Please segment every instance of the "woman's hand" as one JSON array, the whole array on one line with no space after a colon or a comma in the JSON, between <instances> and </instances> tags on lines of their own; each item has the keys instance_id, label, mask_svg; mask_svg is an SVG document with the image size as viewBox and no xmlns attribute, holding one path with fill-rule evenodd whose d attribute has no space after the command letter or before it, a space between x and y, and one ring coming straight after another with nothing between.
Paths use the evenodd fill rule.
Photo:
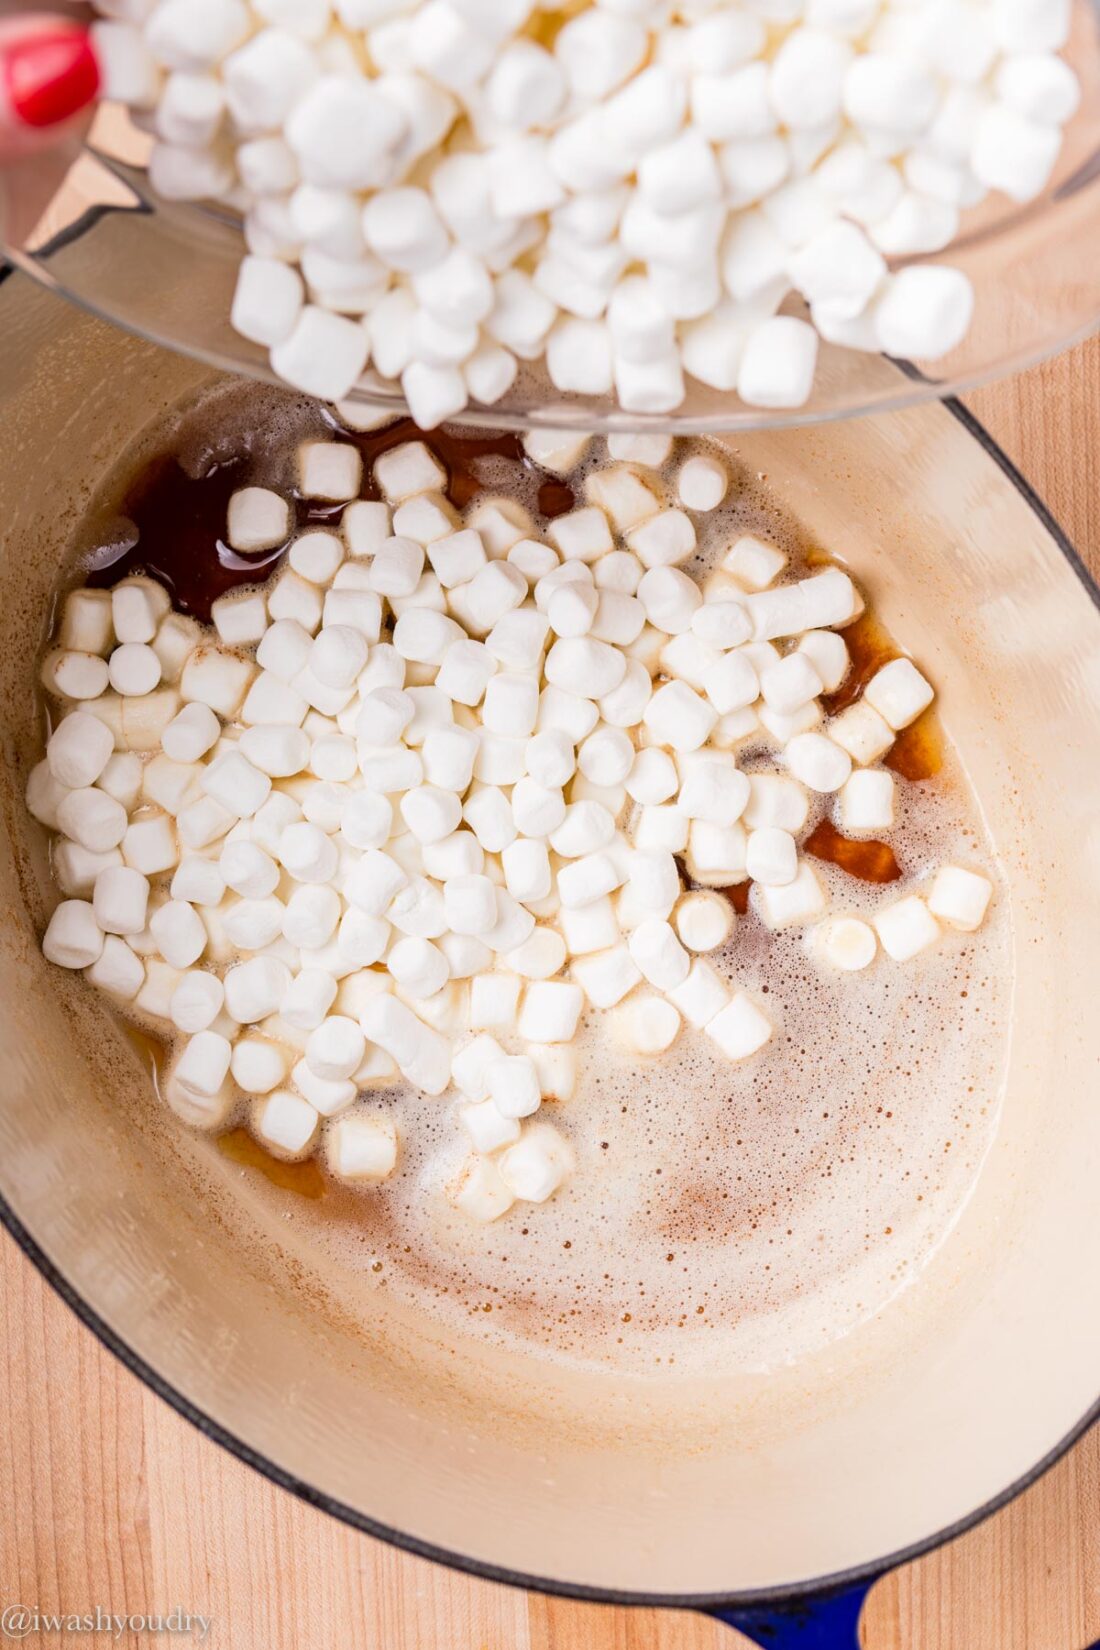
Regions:
<instances>
[{"instance_id":1,"label":"woman's hand","mask_svg":"<svg viewBox=\"0 0 1100 1650\"><path fill-rule=\"evenodd\" d=\"M38 11L21 12L0 22L0 166L43 151L67 135L80 116L88 111L99 90L99 71L86 29L78 23L55 14Z\"/></svg>"}]
</instances>

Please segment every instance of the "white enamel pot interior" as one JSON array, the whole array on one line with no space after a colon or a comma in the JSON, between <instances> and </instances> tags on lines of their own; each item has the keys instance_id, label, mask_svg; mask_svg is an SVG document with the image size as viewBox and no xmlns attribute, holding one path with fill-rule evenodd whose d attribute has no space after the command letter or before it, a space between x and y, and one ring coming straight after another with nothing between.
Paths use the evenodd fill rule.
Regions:
<instances>
[{"instance_id":1,"label":"white enamel pot interior","mask_svg":"<svg viewBox=\"0 0 1100 1650\"><path fill-rule=\"evenodd\" d=\"M1100 932L1100 621L1095 591L1050 523L982 440L940 405L861 422L738 438L736 449L816 538L837 549L871 593L879 614L941 684L946 724L980 794L1011 896L1016 985L1003 1119L964 1215L916 1283L869 1323L819 1355L769 1375L625 1376L492 1351L473 1334L458 1347L358 1276L316 1276L270 1211L228 1188L239 1178L205 1141L163 1121L133 1047L83 980L46 966L37 945L51 901L41 834L24 813L21 790L38 741L32 671L50 621L49 597L87 494L149 422L196 391L210 373L86 318L15 277L0 284L0 522L0 696L4 755L0 871L0 1190L10 1228L96 1331L174 1405L270 1476L366 1530L484 1574L591 1596L701 1605L805 1590L926 1544L1003 1496L1085 1424L1100 1391L1100 1020L1095 999ZM227 1188L225 1197L196 1199L199 1165Z\"/></svg>"}]
</instances>

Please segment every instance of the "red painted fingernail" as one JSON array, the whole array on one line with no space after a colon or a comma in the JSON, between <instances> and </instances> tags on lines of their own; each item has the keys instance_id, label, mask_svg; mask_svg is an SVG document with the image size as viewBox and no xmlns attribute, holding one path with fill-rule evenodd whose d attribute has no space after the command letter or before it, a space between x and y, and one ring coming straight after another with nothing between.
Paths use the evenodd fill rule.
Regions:
<instances>
[{"instance_id":1,"label":"red painted fingernail","mask_svg":"<svg viewBox=\"0 0 1100 1650\"><path fill-rule=\"evenodd\" d=\"M77 28L52 27L0 46L0 69L11 108L17 121L31 128L44 128L62 123L90 104L98 92L100 81L99 68L87 31Z\"/></svg>"}]
</instances>

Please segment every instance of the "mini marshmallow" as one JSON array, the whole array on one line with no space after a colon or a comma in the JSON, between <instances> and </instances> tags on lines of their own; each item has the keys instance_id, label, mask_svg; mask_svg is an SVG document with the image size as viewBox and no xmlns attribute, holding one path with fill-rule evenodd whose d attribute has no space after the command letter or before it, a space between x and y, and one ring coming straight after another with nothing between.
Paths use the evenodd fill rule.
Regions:
<instances>
[{"instance_id":1,"label":"mini marshmallow","mask_svg":"<svg viewBox=\"0 0 1100 1650\"><path fill-rule=\"evenodd\" d=\"M549 633L549 618L525 605L504 613L489 631L484 646L499 666L515 671L526 672L538 667Z\"/></svg>"},{"instance_id":2,"label":"mini marshmallow","mask_svg":"<svg viewBox=\"0 0 1100 1650\"><path fill-rule=\"evenodd\" d=\"M58 824L63 833L84 848L95 853L103 853L122 844L128 828L127 814L121 804L98 789L91 787L68 791L56 808Z\"/></svg>"},{"instance_id":3,"label":"mini marshmallow","mask_svg":"<svg viewBox=\"0 0 1100 1650\"><path fill-rule=\"evenodd\" d=\"M486 1223L498 1218L508 1211L514 1201L514 1194L502 1178L496 1159L483 1155L472 1155L447 1187L447 1196L456 1208L471 1218Z\"/></svg>"},{"instance_id":4,"label":"mini marshmallow","mask_svg":"<svg viewBox=\"0 0 1100 1650\"><path fill-rule=\"evenodd\" d=\"M342 502L355 499L359 491L362 474L362 460L358 449L350 444L331 441L313 441L300 444L297 455L299 490L303 497Z\"/></svg>"},{"instance_id":5,"label":"mini marshmallow","mask_svg":"<svg viewBox=\"0 0 1100 1650\"><path fill-rule=\"evenodd\" d=\"M250 662L209 647L192 654L184 666L180 680L180 692L184 701L204 704L224 719L232 719L238 712L255 672Z\"/></svg>"},{"instance_id":6,"label":"mini marshmallow","mask_svg":"<svg viewBox=\"0 0 1100 1650\"><path fill-rule=\"evenodd\" d=\"M50 691L60 696L75 700L95 700L106 691L109 683L121 692L118 681L112 679L108 664L96 654L69 652L51 655L52 664L48 666L49 680L45 682ZM122 667L116 672L120 679L143 680L144 674L140 661L135 661L128 670ZM151 685L155 686L160 676L159 660L152 654L157 669ZM147 648L139 645L141 656L152 651ZM112 656L111 665L122 651L120 647ZM140 687L137 691L148 691Z\"/></svg>"},{"instance_id":7,"label":"mini marshmallow","mask_svg":"<svg viewBox=\"0 0 1100 1650\"><path fill-rule=\"evenodd\" d=\"M310 1034L306 1051L306 1063L314 1075L330 1082L337 1082L350 1077L362 1060L365 1047L364 1034L356 1023L345 1016L333 1015L328 1017Z\"/></svg>"},{"instance_id":8,"label":"mini marshmallow","mask_svg":"<svg viewBox=\"0 0 1100 1650\"><path fill-rule=\"evenodd\" d=\"M271 792L271 778L256 767L239 751L231 750L220 756L204 769L200 783L202 791L229 812L241 818L251 817L267 799Z\"/></svg>"},{"instance_id":9,"label":"mini marshmallow","mask_svg":"<svg viewBox=\"0 0 1100 1650\"><path fill-rule=\"evenodd\" d=\"M895 785L893 775L887 770L863 768L852 773L841 789L839 795L839 819L843 830L856 833L891 829L895 821Z\"/></svg>"},{"instance_id":10,"label":"mini marshmallow","mask_svg":"<svg viewBox=\"0 0 1100 1650\"><path fill-rule=\"evenodd\" d=\"M468 795L463 806L463 816L486 852L498 853L512 841L517 834L511 804L502 791L496 786L483 786Z\"/></svg>"},{"instance_id":11,"label":"mini marshmallow","mask_svg":"<svg viewBox=\"0 0 1100 1650\"><path fill-rule=\"evenodd\" d=\"M340 916L340 897L332 887L303 885L294 889L287 900L282 918L282 933L292 945L301 949L316 950L326 944L333 934Z\"/></svg>"},{"instance_id":12,"label":"mini marshmallow","mask_svg":"<svg viewBox=\"0 0 1100 1650\"><path fill-rule=\"evenodd\" d=\"M649 624L671 635L684 633L692 627L694 616L702 603L702 596L696 583L676 568L668 567L656 567L646 572L638 586L638 598L644 607Z\"/></svg>"},{"instance_id":13,"label":"mini marshmallow","mask_svg":"<svg viewBox=\"0 0 1100 1650\"><path fill-rule=\"evenodd\" d=\"M645 725L657 742L682 752L697 750L706 740L717 720L717 714L713 707L683 683L673 681L657 689L646 708L643 719Z\"/></svg>"},{"instance_id":14,"label":"mini marshmallow","mask_svg":"<svg viewBox=\"0 0 1100 1650\"><path fill-rule=\"evenodd\" d=\"M171 869L178 861L176 835L171 822L165 814L136 819L128 826L122 842L122 852L125 863L149 876Z\"/></svg>"},{"instance_id":15,"label":"mini marshmallow","mask_svg":"<svg viewBox=\"0 0 1100 1650\"><path fill-rule=\"evenodd\" d=\"M488 1063L486 1078L490 1097L498 1112L505 1118L521 1119L531 1115L538 1110L541 1103L541 1095L537 1071L533 1061L525 1056L503 1056Z\"/></svg>"},{"instance_id":16,"label":"mini marshmallow","mask_svg":"<svg viewBox=\"0 0 1100 1650\"><path fill-rule=\"evenodd\" d=\"M484 937L493 929L497 920L496 892L493 883L479 873L449 878L443 885L444 907L449 927L455 933Z\"/></svg>"},{"instance_id":17,"label":"mini marshmallow","mask_svg":"<svg viewBox=\"0 0 1100 1650\"><path fill-rule=\"evenodd\" d=\"M108 727L92 715L78 711L66 717L52 733L47 743L46 758L50 774L58 784L69 789L77 789L94 785L109 761L114 747L114 740Z\"/></svg>"},{"instance_id":18,"label":"mini marshmallow","mask_svg":"<svg viewBox=\"0 0 1100 1650\"><path fill-rule=\"evenodd\" d=\"M679 779L674 761L666 752L651 747L637 752L629 772L624 781L625 788L633 800L644 805L655 805L666 801L678 791Z\"/></svg>"},{"instance_id":19,"label":"mini marshmallow","mask_svg":"<svg viewBox=\"0 0 1100 1650\"><path fill-rule=\"evenodd\" d=\"M615 837L614 816L600 803L589 800L582 800L568 805L564 822L550 834L550 845L560 857L572 859L593 853L608 846Z\"/></svg>"},{"instance_id":20,"label":"mini marshmallow","mask_svg":"<svg viewBox=\"0 0 1100 1650\"><path fill-rule=\"evenodd\" d=\"M681 1027L681 1015L672 1004L659 997L646 993L637 993L616 1011L613 1022L616 1038L630 1054L650 1055L664 1052L675 1040Z\"/></svg>"},{"instance_id":21,"label":"mini marshmallow","mask_svg":"<svg viewBox=\"0 0 1100 1650\"><path fill-rule=\"evenodd\" d=\"M316 1134L319 1121L317 1109L307 1100L286 1089L276 1089L257 1102L253 1114L253 1124L257 1135L266 1147L281 1155L293 1158L304 1155L310 1147Z\"/></svg>"},{"instance_id":22,"label":"mini marshmallow","mask_svg":"<svg viewBox=\"0 0 1100 1650\"><path fill-rule=\"evenodd\" d=\"M122 936L142 933L146 925L149 891L148 879L130 866L117 865L103 869L96 878L92 906L96 921L103 932Z\"/></svg>"},{"instance_id":23,"label":"mini marshmallow","mask_svg":"<svg viewBox=\"0 0 1100 1650\"><path fill-rule=\"evenodd\" d=\"M893 730L872 706L861 698L843 710L827 724L828 737L849 754L853 761L865 765L874 762L888 750L894 739Z\"/></svg>"},{"instance_id":24,"label":"mini marshmallow","mask_svg":"<svg viewBox=\"0 0 1100 1650\"><path fill-rule=\"evenodd\" d=\"M268 628L266 601L262 591L243 594L232 594L217 600L211 605L211 617L221 641L228 647L246 646L260 641ZM158 670L154 687L161 676L158 659ZM125 691L119 686L118 691Z\"/></svg>"},{"instance_id":25,"label":"mini marshmallow","mask_svg":"<svg viewBox=\"0 0 1100 1650\"><path fill-rule=\"evenodd\" d=\"M720 565L747 590L755 592L763 590L772 583L785 566L787 558L782 551L748 534L739 539L730 549Z\"/></svg>"},{"instance_id":26,"label":"mini marshmallow","mask_svg":"<svg viewBox=\"0 0 1100 1650\"><path fill-rule=\"evenodd\" d=\"M505 1117L492 1101L484 1101L479 1103L460 1106L458 1116L477 1152L492 1153L519 1140L521 1131L519 1121L511 1116Z\"/></svg>"},{"instance_id":27,"label":"mini marshmallow","mask_svg":"<svg viewBox=\"0 0 1100 1650\"><path fill-rule=\"evenodd\" d=\"M823 684L819 672L806 654L795 650L761 673L760 690L768 708L783 714L791 714L801 709L823 691Z\"/></svg>"},{"instance_id":28,"label":"mini marshmallow","mask_svg":"<svg viewBox=\"0 0 1100 1650\"><path fill-rule=\"evenodd\" d=\"M758 909L762 919L768 927L776 930L788 926L802 926L823 914L827 904L827 897L819 876L807 862L803 859L793 880L785 885L760 885L758 897Z\"/></svg>"},{"instance_id":29,"label":"mini marshmallow","mask_svg":"<svg viewBox=\"0 0 1100 1650\"><path fill-rule=\"evenodd\" d=\"M262 899L273 893L279 882L279 870L274 860L255 843L247 841L228 842L222 850L218 863L218 868L226 885L243 897Z\"/></svg>"},{"instance_id":30,"label":"mini marshmallow","mask_svg":"<svg viewBox=\"0 0 1100 1650\"><path fill-rule=\"evenodd\" d=\"M575 1167L575 1155L565 1138L550 1124L538 1124L528 1128L519 1142L504 1151L499 1161L499 1171L502 1182L514 1196L539 1203L552 1196Z\"/></svg>"},{"instance_id":31,"label":"mini marshmallow","mask_svg":"<svg viewBox=\"0 0 1100 1650\"><path fill-rule=\"evenodd\" d=\"M784 886L793 882L797 874L798 866L797 848L793 836L777 827L764 827L748 832L746 851L746 870L750 879L764 886Z\"/></svg>"},{"instance_id":32,"label":"mini marshmallow","mask_svg":"<svg viewBox=\"0 0 1100 1650\"><path fill-rule=\"evenodd\" d=\"M288 501L269 489L258 487L246 487L235 492L229 500L226 537L231 548L244 555L258 554L284 544L290 531L290 516Z\"/></svg>"},{"instance_id":33,"label":"mini marshmallow","mask_svg":"<svg viewBox=\"0 0 1100 1650\"><path fill-rule=\"evenodd\" d=\"M840 686L847 674L850 662L846 643L841 635L827 630L814 630L808 632L800 639L797 650L811 661L821 679L823 692L832 693Z\"/></svg>"},{"instance_id":34,"label":"mini marshmallow","mask_svg":"<svg viewBox=\"0 0 1100 1650\"><path fill-rule=\"evenodd\" d=\"M154 639L161 619L169 612L170 598L166 589L154 579L138 576L121 581L111 592L112 619L116 639L119 644L147 644Z\"/></svg>"},{"instance_id":35,"label":"mini marshmallow","mask_svg":"<svg viewBox=\"0 0 1100 1650\"><path fill-rule=\"evenodd\" d=\"M661 990L670 990L686 981L691 965L690 958L669 923L657 917L651 917L642 921L632 932L629 939L629 952L641 973L650 984Z\"/></svg>"},{"instance_id":36,"label":"mini marshmallow","mask_svg":"<svg viewBox=\"0 0 1100 1650\"><path fill-rule=\"evenodd\" d=\"M588 697L597 699L611 692L622 680L626 670L626 661L618 650L588 637L560 639L553 644L546 658L545 668L547 680L551 685Z\"/></svg>"},{"instance_id":37,"label":"mini marshmallow","mask_svg":"<svg viewBox=\"0 0 1100 1650\"><path fill-rule=\"evenodd\" d=\"M85 969L86 977L96 988L127 1002L132 1002L141 990L145 979L145 967L126 942L117 936L107 935L103 941L103 948L98 958Z\"/></svg>"},{"instance_id":38,"label":"mini marshmallow","mask_svg":"<svg viewBox=\"0 0 1100 1650\"><path fill-rule=\"evenodd\" d=\"M525 752L525 761L528 774L539 784L549 788L559 788L567 783L575 772L576 760L573 742L563 733L552 729L534 735L528 740Z\"/></svg>"},{"instance_id":39,"label":"mini marshmallow","mask_svg":"<svg viewBox=\"0 0 1100 1650\"><path fill-rule=\"evenodd\" d=\"M489 680L496 668L495 662L483 643L471 639L452 642L446 651L436 679L437 686L451 698L464 705L475 706L480 703Z\"/></svg>"},{"instance_id":40,"label":"mini marshmallow","mask_svg":"<svg viewBox=\"0 0 1100 1650\"><path fill-rule=\"evenodd\" d=\"M183 1089L200 1098L211 1098L217 1095L228 1074L231 1056L231 1044L226 1038L211 1030L203 1030L191 1037L175 1063L172 1077Z\"/></svg>"},{"instance_id":41,"label":"mini marshmallow","mask_svg":"<svg viewBox=\"0 0 1100 1650\"><path fill-rule=\"evenodd\" d=\"M825 735L814 732L798 733L785 747L785 758L793 776L813 791L827 793L838 791L851 774L851 760L847 752Z\"/></svg>"},{"instance_id":42,"label":"mini marshmallow","mask_svg":"<svg viewBox=\"0 0 1100 1650\"><path fill-rule=\"evenodd\" d=\"M696 958L682 982L667 991L672 1002L688 1022L698 1029L704 1029L727 1004L731 995L724 981L706 961Z\"/></svg>"},{"instance_id":43,"label":"mini marshmallow","mask_svg":"<svg viewBox=\"0 0 1100 1650\"><path fill-rule=\"evenodd\" d=\"M599 786L614 786L623 782L631 771L636 755L633 744L628 735L620 729L604 726L597 729L582 742L577 754L577 765L584 776Z\"/></svg>"},{"instance_id":44,"label":"mini marshmallow","mask_svg":"<svg viewBox=\"0 0 1100 1650\"><path fill-rule=\"evenodd\" d=\"M559 870L557 881L559 897L564 908L575 908L589 904L609 893L625 879L606 853L595 852L576 858Z\"/></svg>"},{"instance_id":45,"label":"mini marshmallow","mask_svg":"<svg viewBox=\"0 0 1100 1650\"><path fill-rule=\"evenodd\" d=\"M688 893L677 903L672 920L680 941L689 951L705 952L717 949L726 943L733 931L736 919L733 907L725 897L715 892L699 890Z\"/></svg>"},{"instance_id":46,"label":"mini marshmallow","mask_svg":"<svg viewBox=\"0 0 1100 1650\"><path fill-rule=\"evenodd\" d=\"M757 1052L773 1035L773 1025L760 1008L744 992L736 992L728 1004L709 1020L705 1026L706 1034L715 1041L724 1054L732 1060L745 1059Z\"/></svg>"},{"instance_id":47,"label":"mini marshmallow","mask_svg":"<svg viewBox=\"0 0 1100 1650\"><path fill-rule=\"evenodd\" d=\"M545 1043L568 1043L574 1038L584 999L584 993L579 985L555 981L534 981L527 988L518 1020L515 1027L517 1034L526 1041Z\"/></svg>"},{"instance_id":48,"label":"mini marshmallow","mask_svg":"<svg viewBox=\"0 0 1100 1650\"><path fill-rule=\"evenodd\" d=\"M860 971L869 966L874 959L877 949L875 933L871 926L857 918L844 917L832 919L822 924L814 931L813 938L819 954L829 965L845 972Z\"/></svg>"},{"instance_id":49,"label":"mini marshmallow","mask_svg":"<svg viewBox=\"0 0 1100 1650\"><path fill-rule=\"evenodd\" d=\"M312 1032L322 1024L336 997L338 984L331 975L317 969L303 969L291 982L282 1000L278 1013L284 1023L306 1032Z\"/></svg>"},{"instance_id":50,"label":"mini marshmallow","mask_svg":"<svg viewBox=\"0 0 1100 1650\"><path fill-rule=\"evenodd\" d=\"M691 629L700 640L720 649L731 649L749 641L752 635L752 622L742 602L718 597L712 593L708 595L702 606L696 609L692 617Z\"/></svg>"},{"instance_id":51,"label":"mini marshmallow","mask_svg":"<svg viewBox=\"0 0 1100 1650\"><path fill-rule=\"evenodd\" d=\"M696 546L695 529L689 517L679 510L670 509L656 515L627 532L625 536L629 547L647 569L668 566L685 561L694 553Z\"/></svg>"},{"instance_id":52,"label":"mini marshmallow","mask_svg":"<svg viewBox=\"0 0 1100 1650\"><path fill-rule=\"evenodd\" d=\"M923 899L913 894L875 913L872 920L882 946L893 961L906 962L935 943L940 935L939 925Z\"/></svg>"},{"instance_id":53,"label":"mini marshmallow","mask_svg":"<svg viewBox=\"0 0 1100 1650\"><path fill-rule=\"evenodd\" d=\"M361 1184L377 1184L388 1178L396 1167L398 1155L398 1138L395 1122L385 1117L356 1114L338 1117L328 1128L325 1142L326 1158L331 1170L338 1178Z\"/></svg>"},{"instance_id":54,"label":"mini marshmallow","mask_svg":"<svg viewBox=\"0 0 1100 1650\"><path fill-rule=\"evenodd\" d=\"M693 755L682 764L683 779L677 803L678 808L688 819L705 821L720 826L730 826L741 816L750 796L750 782L747 776L740 772L732 758L719 753L709 754Z\"/></svg>"},{"instance_id":55,"label":"mini marshmallow","mask_svg":"<svg viewBox=\"0 0 1100 1650\"><path fill-rule=\"evenodd\" d=\"M570 967L573 977L591 1004L598 1008L610 1008L620 1001L642 978L641 970L626 945L621 944L606 951L572 959ZM521 1027L520 1035L528 1035Z\"/></svg>"},{"instance_id":56,"label":"mini marshmallow","mask_svg":"<svg viewBox=\"0 0 1100 1650\"><path fill-rule=\"evenodd\" d=\"M684 508L698 512L708 512L717 508L725 498L729 483L725 468L718 460L708 455L694 455L681 466L676 478L676 488L679 499Z\"/></svg>"},{"instance_id":57,"label":"mini marshmallow","mask_svg":"<svg viewBox=\"0 0 1100 1650\"><path fill-rule=\"evenodd\" d=\"M913 722L932 702L934 690L909 659L898 658L883 666L867 684L863 696L865 701L882 716L892 730L898 731Z\"/></svg>"},{"instance_id":58,"label":"mini marshmallow","mask_svg":"<svg viewBox=\"0 0 1100 1650\"><path fill-rule=\"evenodd\" d=\"M687 847L691 823L683 812L677 807L669 805L654 806L645 805L634 828L634 839L636 848L641 851L669 851L675 853L681 852Z\"/></svg>"},{"instance_id":59,"label":"mini marshmallow","mask_svg":"<svg viewBox=\"0 0 1100 1650\"><path fill-rule=\"evenodd\" d=\"M42 939L42 952L48 961L69 969L84 969L96 963L104 948L104 934L96 919L91 902L77 900L62 901L55 909Z\"/></svg>"},{"instance_id":60,"label":"mini marshmallow","mask_svg":"<svg viewBox=\"0 0 1100 1650\"><path fill-rule=\"evenodd\" d=\"M985 916L992 893L992 885L989 879L981 874L961 867L949 865L940 868L936 873L928 897L928 908L932 915L952 928L965 932L972 932L979 928Z\"/></svg>"},{"instance_id":61,"label":"mini marshmallow","mask_svg":"<svg viewBox=\"0 0 1100 1650\"><path fill-rule=\"evenodd\" d=\"M517 976L500 971L473 976L470 983L470 1024L472 1029L479 1030L490 1029L511 1030L515 1023L522 983Z\"/></svg>"},{"instance_id":62,"label":"mini marshmallow","mask_svg":"<svg viewBox=\"0 0 1100 1650\"><path fill-rule=\"evenodd\" d=\"M292 543L287 560L297 574L312 584L328 584L333 578L343 558L343 542L336 533L320 533L304 533Z\"/></svg>"},{"instance_id":63,"label":"mini marshmallow","mask_svg":"<svg viewBox=\"0 0 1100 1650\"><path fill-rule=\"evenodd\" d=\"M574 693L549 684L540 695L538 730L561 732L574 744L578 743L594 729L599 719L599 712L596 705Z\"/></svg>"},{"instance_id":64,"label":"mini marshmallow","mask_svg":"<svg viewBox=\"0 0 1100 1650\"><path fill-rule=\"evenodd\" d=\"M974 307L974 291L968 276L956 269L929 264L915 264L899 270L888 279L873 311L875 333L882 352L899 358L918 359L936 359L949 353L961 342L969 327Z\"/></svg>"}]
</instances>

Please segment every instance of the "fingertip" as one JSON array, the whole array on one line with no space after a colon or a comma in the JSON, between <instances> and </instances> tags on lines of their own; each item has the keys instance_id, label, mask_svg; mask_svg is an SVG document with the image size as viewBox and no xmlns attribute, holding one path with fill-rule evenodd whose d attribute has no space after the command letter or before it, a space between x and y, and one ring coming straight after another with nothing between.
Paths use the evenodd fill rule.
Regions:
<instances>
[{"instance_id":1,"label":"fingertip","mask_svg":"<svg viewBox=\"0 0 1100 1650\"><path fill-rule=\"evenodd\" d=\"M53 128L62 126L92 104L100 89L100 70L88 29L51 19L28 23L28 28L0 36L0 123L16 134L46 134Z\"/></svg>"}]
</instances>

